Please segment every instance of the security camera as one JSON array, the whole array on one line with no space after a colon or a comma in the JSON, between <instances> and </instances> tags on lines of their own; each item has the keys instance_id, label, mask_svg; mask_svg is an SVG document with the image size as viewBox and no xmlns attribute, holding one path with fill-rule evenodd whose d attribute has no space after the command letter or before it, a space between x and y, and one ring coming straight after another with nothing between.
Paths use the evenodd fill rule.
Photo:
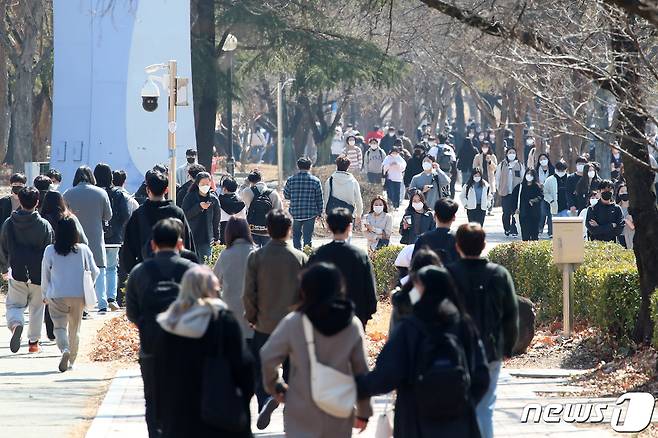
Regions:
<instances>
[{"instance_id":1,"label":"security camera","mask_svg":"<svg viewBox=\"0 0 658 438\"><path fill-rule=\"evenodd\" d=\"M153 112L157 109L158 105L158 100L160 93L158 86L152 80L148 80L144 85L141 92L142 102L143 109L148 112Z\"/></svg>"}]
</instances>

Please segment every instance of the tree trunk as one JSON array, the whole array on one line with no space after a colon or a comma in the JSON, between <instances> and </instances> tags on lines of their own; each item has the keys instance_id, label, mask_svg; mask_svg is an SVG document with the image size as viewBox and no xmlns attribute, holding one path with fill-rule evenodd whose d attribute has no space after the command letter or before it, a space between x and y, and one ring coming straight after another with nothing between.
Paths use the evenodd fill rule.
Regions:
<instances>
[{"instance_id":1,"label":"tree trunk","mask_svg":"<svg viewBox=\"0 0 658 438\"><path fill-rule=\"evenodd\" d=\"M465 131L465 123L464 102L461 85L458 81L455 85L455 94L454 98L455 102L455 113L456 111L455 120L456 125L455 140L454 138L456 151L459 151L462 145L464 137Z\"/></svg>"},{"instance_id":2,"label":"tree trunk","mask_svg":"<svg viewBox=\"0 0 658 438\"><path fill-rule=\"evenodd\" d=\"M34 79L30 63L29 66L21 65L16 68L12 90L14 99L12 103L11 112L18 116L13 118L14 142L12 162L16 171L22 171L24 167L24 163L32 160L33 140L33 93Z\"/></svg>"},{"instance_id":3,"label":"tree trunk","mask_svg":"<svg viewBox=\"0 0 658 438\"><path fill-rule=\"evenodd\" d=\"M192 31L193 36L191 45L192 55L192 77L195 112L197 116L195 133L198 155L198 161L210 171L211 165L215 134L215 127L218 104L218 89L217 60L215 56L215 45L216 41L215 26L215 0L193 0L192 5L193 14L196 18ZM226 93L231 92L227 88Z\"/></svg>"},{"instance_id":4,"label":"tree trunk","mask_svg":"<svg viewBox=\"0 0 658 438\"><path fill-rule=\"evenodd\" d=\"M9 113L8 90L8 70L7 66L9 61L7 55L4 45L0 44L0 163L5 161L8 144L8 140L10 121Z\"/></svg>"}]
</instances>

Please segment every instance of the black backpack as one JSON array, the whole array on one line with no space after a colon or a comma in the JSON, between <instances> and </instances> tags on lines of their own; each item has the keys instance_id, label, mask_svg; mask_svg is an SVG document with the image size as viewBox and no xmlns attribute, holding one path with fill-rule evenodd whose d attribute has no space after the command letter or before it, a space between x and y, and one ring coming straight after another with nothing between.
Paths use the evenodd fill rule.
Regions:
<instances>
[{"instance_id":1,"label":"black backpack","mask_svg":"<svg viewBox=\"0 0 658 438\"><path fill-rule=\"evenodd\" d=\"M413 392L416 403L416 409L420 417L432 420L445 420L459 417L465 414L473 406L470 393L471 387L471 379L467 355L460 337L456 328L439 333L429 330L425 323L413 315L409 319L425 335L423 340L419 344L416 356L416 365L412 381Z\"/></svg>"},{"instance_id":2,"label":"black backpack","mask_svg":"<svg viewBox=\"0 0 658 438\"><path fill-rule=\"evenodd\" d=\"M148 290L142 292L140 305L141 311L141 316L139 325L141 346L147 351L155 344L160 328L156 320L157 315L163 312L175 301L179 294L180 288L180 282L184 273L188 270L189 266L185 264L176 264L174 268L166 274L161 271L155 260L149 260L143 263L143 266L150 276L151 280Z\"/></svg>"},{"instance_id":3,"label":"black backpack","mask_svg":"<svg viewBox=\"0 0 658 438\"><path fill-rule=\"evenodd\" d=\"M266 219L266 215L273 209L273 205L270 196L273 190L267 189L260 193L256 187L252 187L251 189L253 193L253 198L249 206L247 214L247 221L250 227L252 233L260 235L267 235Z\"/></svg>"},{"instance_id":4,"label":"black backpack","mask_svg":"<svg viewBox=\"0 0 658 438\"><path fill-rule=\"evenodd\" d=\"M40 285L41 283L41 265L45 248L32 246L21 243L20 244L16 238L14 225L12 219L8 219L5 224L7 228L7 234L10 245L10 259L11 275L14 280Z\"/></svg>"},{"instance_id":5,"label":"black backpack","mask_svg":"<svg viewBox=\"0 0 658 438\"><path fill-rule=\"evenodd\" d=\"M479 276L469 273L466 279L468 287L464 292L464 301L469 309L469 313L478 329L482 341L484 345L486 354L489 359L496 356L497 344L498 343L497 336L500 330L502 312L494 294L489 289L489 285L496 270L487 263L485 272L483 276ZM468 303L479 303L479 307L475 308Z\"/></svg>"},{"instance_id":6,"label":"black backpack","mask_svg":"<svg viewBox=\"0 0 658 438\"><path fill-rule=\"evenodd\" d=\"M124 198L123 193L115 188L107 188L106 190L110 203L112 214L112 218L108 221L103 221L103 230L105 243L112 243L122 241L123 225L121 222L123 218L119 214L119 204L122 202L127 202Z\"/></svg>"},{"instance_id":7,"label":"black backpack","mask_svg":"<svg viewBox=\"0 0 658 438\"><path fill-rule=\"evenodd\" d=\"M440 153L438 157L438 161L439 167L443 172L448 173L451 171L452 165L452 159L450 153L446 154L444 148Z\"/></svg>"}]
</instances>

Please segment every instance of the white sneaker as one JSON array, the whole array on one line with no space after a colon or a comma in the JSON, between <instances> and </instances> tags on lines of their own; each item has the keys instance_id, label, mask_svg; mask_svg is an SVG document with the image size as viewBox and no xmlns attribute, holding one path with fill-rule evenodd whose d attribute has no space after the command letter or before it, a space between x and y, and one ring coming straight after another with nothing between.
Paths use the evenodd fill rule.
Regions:
<instances>
[{"instance_id":1,"label":"white sneaker","mask_svg":"<svg viewBox=\"0 0 658 438\"><path fill-rule=\"evenodd\" d=\"M114 301L108 303L108 306L111 311L117 311L121 309L121 307Z\"/></svg>"}]
</instances>

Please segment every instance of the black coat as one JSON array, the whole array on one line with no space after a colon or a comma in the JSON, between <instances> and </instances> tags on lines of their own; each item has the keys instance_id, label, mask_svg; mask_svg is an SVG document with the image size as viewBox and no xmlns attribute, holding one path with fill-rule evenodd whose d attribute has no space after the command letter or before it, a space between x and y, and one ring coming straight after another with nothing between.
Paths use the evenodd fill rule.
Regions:
<instances>
[{"instance_id":1,"label":"black coat","mask_svg":"<svg viewBox=\"0 0 658 438\"><path fill-rule=\"evenodd\" d=\"M437 253L444 264L448 264L458 260L459 256L456 250L455 239L450 230L446 228L438 228L424 233L416 239L413 255L421 248L426 247Z\"/></svg>"},{"instance_id":2,"label":"black coat","mask_svg":"<svg viewBox=\"0 0 658 438\"><path fill-rule=\"evenodd\" d=\"M396 135L391 136L387 135L383 135L385 136L380 140L380 144L379 144L382 150L388 155L392 149L394 144L397 137Z\"/></svg>"},{"instance_id":3,"label":"black coat","mask_svg":"<svg viewBox=\"0 0 658 438\"><path fill-rule=\"evenodd\" d=\"M355 315L364 323L371 319L372 315L376 312L377 300L374 272L372 265L366 252L355 246L344 242L334 241L319 247L309 260L309 264L317 262L323 262L334 263L343 276L346 289L346 297L355 304Z\"/></svg>"},{"instance_id":4,"label":"black coat","mask_svg":"<svg viewBox=\"0 0 658 438\"><path fill-rule=\"evenodd\" d=\"M423 153L419 156L413 155L407 162L407 166L404 173L404 178L403 180L406 187L408 187L410 183L412 178L419 173L423 172L422 163L425 156Z\"/></svg>"},{"instance_id":5,"label":"black coat","mask_svg":"<svg viewBox=\"0 0 658 438\"><path fill-rule=\"evenodd\" d=\"M0 198L0 225L3 224L10 217L13 210L12 206L11 197L13 195L11 195Z\"/></svg>"},{"instance_id":6,"label":"black coat","mask_svg":"<svg viewBox=\"0 0 658 438\"><path fill-rule=\"evenodd\" d=\"M529 185L525 181L515 187L513 192L514 200L518 195L519 203L519 218L527 218L532 221L536 218L536 222L538 223L541 211L541 201L543 198L543 192L537 183ZM530 203L531 199L533 201L532 206Z\"/></svg>"},{"instance_id":7,"label":"black coat","mask_svg":"<svg viewBox=\"0 0 658 438\"><path fill-rule=\"evenodd\" d=\"M474 157L478 154L478 151L474 145L474 142L467 138L464 142L462 146L458 152L458 169L462 171L471 171Z\"/></svg>"},{"instance_id":8,"label":"black coat","mask_svg":"<svg viewBox=\"0 0 658 438\"><path fill-rule=\"evenodd\" d=\"M183 210L188 221L193 237L194 241L197 246L210 244L213 240L219 242L219 226L221 214L219 200L214 192L210 192L203 198L197 190L195 190L187 193L183 202ZM200 205L201 202L210 202L211 206L207 209L203 210Z\"/></svg>"},{"instance_id":9,"label":"black coat","mask_svg":"<svg viewBox=\"0 0 658 438\"><path fill-rule=\"evenodd\" d=\"M175 218L180 219L183 223L185 228L183 238L185 248L194 251L195 247L189 225L183 211L168 200L162 201L155 201L147 200L138 209L134 211L127 223L124 236L124 241L120 251L120 263L125 272L129 272L139 263L143 261L143 250L151 238L152 234L151 229L159 220L166 218Z\"/></svg>"},{"instance_id":10,"label":"black coat","mask_svg":"<svg viewBox=\"0 0 658 438\"><path fill-rule=\"evenodd\" d=\"M247 349L240 327L235 317L230 311L221 311L217 320L211 320L203 337L196 339L179 336L163 331L154 353L159 365L156 372L155 394L162 431L162 438L192 437L197 438L210 437L235 438L252 437L249 420L246 430L239 432L229 432L215 428L203 422L201 418L201 397L204 384L204 358L215 351L222 336L223 349L231 367L235 384L242 392L245 402L243 408L248 420L250 416L249 402L254 393L254 367L253 360Z\"/></svg>"},{"instance_id":11,"label":"black coat","mask_svg":"<svg viewBox=\"0 0 658 438\"><path fill-rule=\"evenodd\" d=\"M623 232L625 224L622 210L617 204L603 204L600 200L597 204L587 210L586 220L585 221L586 227L592 240L614 242ZM590 220L595 220L599 226L592 226L589 224Z\"/></svg>"},{"instance_id":12,"label":"black coat","mask_svg":"<svg viewBox=\"0 0 658 438\"><path fill-rule=\"evenodd\" d=\"M375 368L368 375L356 377L359 398L383 394L397 390L394 421L394 438L427 438L442 437L479 438L480 434L474 407L461 417L440 422L419 418L413 384L418 366L419 348L428 333L453 330L458 332L469 362L469 369L471 376L471 399L475 406L482 398L489 387L489 375L485 353L477 335L466 327L466 323L461 318L455 306L449 300L444 300L441 305L442 316L437 316L424 333L410 318L402 318L378 356ZM418 314L418 309L426 304L424 296L414 307L414 315Z\"/></svg>"},{"instance_id":13,"label":"black coat","mask_svg":"<svg viewBox=\"0 0 658 438\"><path fill-rule=\"evenodd\" d=\"M408 208L405 212L402 220L400 224L399 231L401 235L401 244L414 244L419 236L424 233L435 228L436 225L431 211L425 211L422 215L418 215L413 208ZM403 226L404 220L404 216L411 216L412 220L411 225L405 230ZM419 232L416 232L416 223L417 219L420 219Z\"/></svg>"},{"instance_id":14,"label":"black coat","mask_svg":"<svg viewBox=\"0 0 658 438\"><path fill-rule=\"evenodd\" d=\"M109 222L109 232L105 233L104 237L107 244L121 244L123 240L126 225L130 217L129 210L129 203L130 199L128 193L117 187L112 187L106 190L112 209L112 217Z\"/></svg>"}]
</instances>

